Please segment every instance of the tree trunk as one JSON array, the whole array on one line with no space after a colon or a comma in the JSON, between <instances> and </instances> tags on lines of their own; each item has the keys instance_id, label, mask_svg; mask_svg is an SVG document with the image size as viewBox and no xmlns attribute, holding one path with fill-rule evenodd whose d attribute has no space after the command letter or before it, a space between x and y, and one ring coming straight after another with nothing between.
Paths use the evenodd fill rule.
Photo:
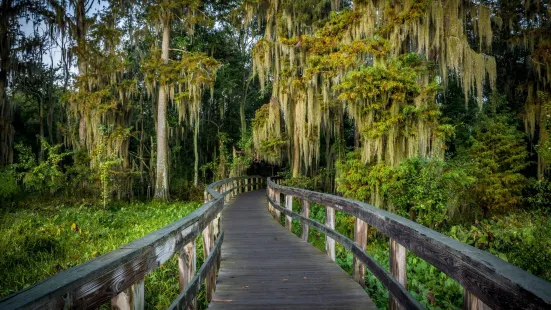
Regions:
<instances>
[{"instance_id":1,"label":"tree trunk","mask_svg":"<svg viewBox=\"0 0 551 310\"><path fill-rule=\"evenodd\" d=\"M166 200L169 198L169 165L168 154L169 150L168 143L167 116L168 98L168 86L164 83L160 85L158 100L157 115L157 152L156 173L155 198ZM167 65L169 57L170 30L170 21L165 21L163 27L162 48L161 60Z\"/></svg>"},{"instance_id":2,"label":"tree trunk","mask_svg":"<svg viewBox=\"0 0 551 310\"><path fill-rule=\"evenodd\" d=\"M11 66L11 57L10 57L12 45L9 32L10 30L10 13L12 9L12 1L10 0L1 1L0 14L0 46L2 47L0 50L0 166L13 163L13 149L12 145L14 133L12 123L12 109L7 97L8 78Z\"/></svg>"},{"instance_id":3,"label":"tree trunk","mask_svg":"<svg viewBox=\"0 0 551 310\"><path fill-rule=\"evenodd\" d=\"M77 60L77 66L79 71L79 75L85 75L87 72L87 64L86 60L82 55L86 55L86 34L87 30L86 21L86 11L85 0L78 0L76 7L75 5L76 24L75 35L77 43L77 47L79 51L79 56ZM86 146L87 124L85 115L82 110L79 114L79 148L85 148Z\"/></svg>"},{"instance_id":4,"label":"tree trunk","mask_svg":"<svg viewBox=\"0 0 551 310\"><path fill-rule=\"evenodd\" d=\"M199 164L198 143L199 123L199 118L197 118L194 125L194 141L193 139L194 147L194 185L198 187L198 176Z\"/></svg>"}]
</instances>

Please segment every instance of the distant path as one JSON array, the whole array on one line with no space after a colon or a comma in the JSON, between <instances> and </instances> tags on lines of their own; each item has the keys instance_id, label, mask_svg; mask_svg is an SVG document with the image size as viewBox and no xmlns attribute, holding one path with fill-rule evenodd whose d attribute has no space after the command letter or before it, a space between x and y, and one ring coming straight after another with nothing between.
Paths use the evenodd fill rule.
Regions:
<instances>
[{"instance_id":1,"label":"distant path","mask_svg":"<svg viewBox=\"0 0 551 310\"><path fill-rule=\"evenodd\" d=\"M267 209L265 190L241 193L229 202L222 214L222 228L225 234L222 250L222 261L215 293L208 309L377 309L364 290L364 289L324 253L288 231L273 219Z\"/></svg>"}]
</instances>

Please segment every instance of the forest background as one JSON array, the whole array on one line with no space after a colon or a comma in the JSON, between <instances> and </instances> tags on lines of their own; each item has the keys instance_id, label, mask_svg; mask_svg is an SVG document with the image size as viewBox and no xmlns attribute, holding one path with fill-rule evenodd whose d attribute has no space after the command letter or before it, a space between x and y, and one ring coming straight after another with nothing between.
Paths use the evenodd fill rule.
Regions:
<instances>
[{"instance_id":1,"label":"forest background","mask_svg":"<svg viewBox=\"0 0 551 310\"><path fill-rule=\"evenodd\" d=\"M397 1L180 0L106 1L78 0L0 0L0 247L0 296L5 296L51 275L105 253L193 211L202 200L203 187L214 180L248 174L281 175L289 185L328 192L371 203L491 253L551 282L551 184L548 180L551 157L551 2L547 1L486 0L476 1L449 0ZM408 256L408 289L428 308L458 308L461 304L461 286L414 255ZM178 288L170 264L150 275L146 300L149 307L166 308ZM388 267L388 239L370 230L368 251ZM387 295L381 284L370 274L365 287L380 308L386 308ZM337 230L351 236L354 223L347 216L337 215ZM338 262L346 271L351 271L352 255L339 247ZM322 236L312 230L309 241L323 250ZM324 222L324 212L313 207L314 218Z\"/></svg>"}]
</instances>

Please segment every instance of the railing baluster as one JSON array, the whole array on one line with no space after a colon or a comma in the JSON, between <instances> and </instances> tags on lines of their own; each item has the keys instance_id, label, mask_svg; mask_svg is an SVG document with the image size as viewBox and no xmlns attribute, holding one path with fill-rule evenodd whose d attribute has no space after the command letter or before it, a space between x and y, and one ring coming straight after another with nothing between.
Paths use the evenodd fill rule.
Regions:
<instances>
[{"instance_id":1,"label":"railing baluster","mask_svg":"<svg viewBox=\"0 0 551 310\"><path fill-rule=\"evenodd\" d=\"M245 180L245 192L249 192L250 191L249 184L249 178L248 178L246 179Z\"/></svg>"},{"instance_id":2,"label":"railing baluster","mask_svg":"<svg viewBox=\"0 0 551 310\"><path fill-rule=\"evenodd\" d=\"M354 240L362 249L367 250L367 237L368 227L367 223L357 218L355 219L354 236ZM365 287L365 265L358 259L354 256L353 260L354 270L354 280L358 282L362 287Z\"/></svg>"},{"instance_id":3,"label":"railing baluster","mask_svg":"<svg viewBox=\"0 0 551 310\"><path fill-rule=\"evenodd\" d=\"M291 211L292 211L293 200L293 196L289 195L286 195L285 198L285 208ZM285 222L286 228L290 231L292 231L292 217L290 216L286 216Z\"/></svg>"},{"instance_id":4,"label":"railing baluster","mask_svg":"<svg viewBox=\"0 0 551 310\"><path fill-rule=\"evenodd\" d=\"M194 240L183 247L179 254L178 258L179 278L179 292L182 293L195 274L196 270L196 244ZM194 299L189 309L196 309L196 299Z\"/></svg>"},{"instance_id":5,"label":"railing baluster","mask_svg":"<svg viewBox=\"0 0 551 310\"><path fill-rule=\"evenodd\" d=\"M309 201L305 200L303 200L302 207L302 215L306 218L308 219L309 217L310 209L310 205ZM302 239L307 242L308 240L309 229L309 225L307 223L303 223L302 226Z\"/></svg>"},{"instance_id":6,"label":"railing baluster","mask_svg":"<svg viewBox=\"0 0 551 310\"><path fill-rule=\"evenodd\" d=\"M463 309L466 310L490 310L492 309L488 306L477 297L476 296L465 289L464 291L463 298Z\"/></svg>"},{"instance_id":7,"label":"railing baluster","mask_svg":"<svg viewBox=\"0 0 551 310\"><path fill-rule=\"evenodd\" d=\"M334 231L335 227L335 209L331 207L326 206L326 226ZM335 249L335 243L334 239L330 238L331 237L326 236L326 252L331 259L331 260L335 261L336 260Z\"/></svg>"},{"instance_id":8,"label":"railing baluster","mask_svg":"<svg viewBox=\"0 0 551 310\"><path fill-rule=\"evenodd\" d=\"M141 280L117 295L111 299L111 309L130 310L140 310L144 309L144 280Z\"/></svg>"},{"instance_id":9,"label":"railing baluster","mask_svg":"<svg viewBox=\"0 0 551 310\"><path fill-rule=\"evenodd\" d=\"M407 260L407 251L405 247L401 245L397 242L391 239L390 244L390 270L392 274L400 284L407 288L406 264ZM390 293L389 295L389 309L394 310L399 310L404 309Z\"/></svg>"},{"instance_id":10,"label":"railing baluster","mask_svg":"<svg viewBox=\"0 0 551 310\"><path fill-rule=\"evenodd\" d=\"M211 221L207 226L202 232L203 238L203 251L205 260L210 254L214 244L213 231L213 224ZM207 301L210 302L215 288L215 269L208 272L206 279L206 291Z\"/></svg>"}]
</instances>

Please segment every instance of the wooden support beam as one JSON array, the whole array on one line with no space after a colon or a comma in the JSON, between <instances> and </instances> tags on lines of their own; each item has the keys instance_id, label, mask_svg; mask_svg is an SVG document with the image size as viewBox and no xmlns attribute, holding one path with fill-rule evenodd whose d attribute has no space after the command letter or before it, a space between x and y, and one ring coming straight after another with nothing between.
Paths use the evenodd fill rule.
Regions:
<instances>
[{"instance_id":1,"label":"wooden support beam","mask_svg":"<svg viewBox=\"0 0 551 310\"><path fill-rule=\"evenodd\" d=\"M401 245L396 241L391 239L390 244L390 270L392 274L396 279L402 286L407 289L406 263L407 261L407 252L406 248ZM404 309L393 296L389 293L389 309L394 310L400 310Z\"/></svg>"},{"instance_id":2,"label":"wooden support beam","mask_svg":"<svg viewBox=\"0 0 551 310\"><path fill-rule=\"evenodd\" d=\"M116 310L140 310L144 309L144 280L141 280L122 292L115 296L111 300L111 309Z\"/></svg>"},{"instance_id":3,"label":"wooden support beam","mask_svg":"<svg viewBox=\"0 0 551 310\"><path fill-rule=\"evenodd\" d=\"M281 193L275 190L274 191L275 201L279 206L281 202ZM278 210L274 208L274 214L275 218L278 223L281 223L281 212Z\"/></svg>"},{"instance_id":4,"label":"wooden support beam","mask_svg":"<svg viewBox=\"0 0 551 310\"><path fill-rule=\"evenodd\" d=\"M335 227L335 209L331 207L326 207L326 226L334 231ZM334 261L336 260L335 249L335 243L334 239L331 238L326 235L326 252L329 257Z\"/></svg>"},{"instance_id":5,"label":"wooden support beam","mask_svg":"<svg viewBox=\"0 0 551 310\"><path fill-rule=\"evenodd\" d=\"M309 218L310 210L310 202L304 199L302 203L302 215L306 218L308 219ZM302 223L302 239L307 242L308 241L309 227L309 226L306 222Z\"/></svg>"},{"instance_id":6,"label":"wooden support beam","mask_svg":"<svg viewBox=\"0 0 551 310\"><path fill-rule=\"evenodd\" d=\"M290 195L286 195L285 198L285 208L292 212L293 198L294 197ZM291 216L286 216L285 219L285 224L286 228L290 231L292 231L292 220Z\"/></svg>"},{"instance_id":7,"label":"wooden support beam","mask_svg":"<svg viewBox=\"0 0 551 310\"><path fill-rule=\"evenodd\" d=\"M202 236L203 234L203 252L205 258L209 256L214 245L213 228L213 224L211 221L203 231ZM207 301L210 302L212 298L215 288L216 282L216 278L215 270L213 269L207 272L205 287L206 285L206 291Z\"/></svg>"},{"instance_id":8,"label":"wooden support beam","mask_svg":"<svg viewBox=\"0 0 551 310\"><path fill-rule=\"evenodd\" d=\"M183 247L179 254L178 259L179 283L179 293L182 293L191 280L195 274L196 270L196 244L194 240ZM188 309L197 309L196 302L196 298L194 298L191 305Z\"/></svg>"},{"instance_id":9,"label":"wooden support beam","mask_svg":"<svg viewBox=\"0 0 551 310\"><path fill-rule=\"evenodd\" d=\"M367 237L368 227L367 223L357 218L355 219L354 236L354 240L362 249L367 250ZM365 288L365 266L355 255L353 259L353 264L354 268L353 273L354 280L360 284L361 286Z\"/></svg>"},{"instance_id":10,"label":"wooden support beam","mask_svg":"<svg viewBox=\"0 0 551 310\"><path fill-rule=\"evenodd\" d=\"M463 309L466 310L491 310L491 308L484 303L477 297L465 289L464 291L463 298Z\"/></svg>"}]
</instances>

